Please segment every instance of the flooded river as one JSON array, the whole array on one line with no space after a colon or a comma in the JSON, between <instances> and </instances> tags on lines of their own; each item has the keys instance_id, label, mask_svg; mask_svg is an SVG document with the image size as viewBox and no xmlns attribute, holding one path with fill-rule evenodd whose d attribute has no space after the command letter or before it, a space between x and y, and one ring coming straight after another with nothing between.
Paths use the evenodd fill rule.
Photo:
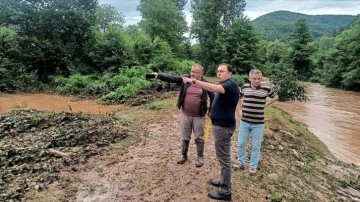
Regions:
<instances>
[{"instance_id":1,"label":"flooded river","mask_svg":"<svg viewBox=\"0 0 360 202\"><path fill-rule=\"evenodd\" d=\"M121 109L123 105L98 105L93 101L71 101L75 99L74 98L56 95L42 94L0 94L0 113L2 113L17 109L27 109L31 108L41 110L45 110L57 112L65 111L68 112L82 112L92 114L97 114L115 111Z\"/></svg>"},{"instance_id":2,"label":"flooded river","mask_svg":"<svg viewBox=\"0 0 360 202\"><path fill-rule=\"evenodd\" d=\"M283 109L295 117L295 119L307 125L310 131L314 133L320 140L324 142L332 153L341 160L350 163L354 163L360 165L360 101L360 93L331 88L327 88L320 84L306 83L307 89L308 102L291 102L285 103L278 102L274 105Z\"/></svg>"}]
</instances>

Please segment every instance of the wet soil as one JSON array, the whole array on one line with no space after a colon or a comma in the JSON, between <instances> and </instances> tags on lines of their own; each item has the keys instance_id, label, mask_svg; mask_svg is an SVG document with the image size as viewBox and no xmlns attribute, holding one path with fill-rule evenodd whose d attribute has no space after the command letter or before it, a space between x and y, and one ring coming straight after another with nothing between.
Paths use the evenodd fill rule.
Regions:
<instances>
[{"instance_id":1,"label":"wet soil","mask_svg":"<svg viewBox=\"0 0 360 202\"><path fill-rule=\"evenodd\" d=\"M210 135L206 143L205 150L205 165L199 168L195 168L196 148L194 142L190 142L189 161L182 165L175 164L180 152L179 119L179 112L175 107L176 95L171 98L136 107L125 107L114 114L120 127L127 127L131 135L119 142L108 145L105 153L90 158L76 170L62 169L58 179L41 190L30 188L21 200L28 201L160 201L197 201L201 202L214 201L207 197L207 192L215 188L208 184L208 180L219 177L220 172L214 149L214 143ZM273 108L267 108L266 131L263 145L260 170L254 175L248 173L248 169L232 172L232 187L233 201L360 201L360 172L359 167L338 161L314 135L310 134L306 127L299 125L281 110ZM232 138L231 155L232 164L236 164L237 129Z\"/></svg>"}]
</instances>

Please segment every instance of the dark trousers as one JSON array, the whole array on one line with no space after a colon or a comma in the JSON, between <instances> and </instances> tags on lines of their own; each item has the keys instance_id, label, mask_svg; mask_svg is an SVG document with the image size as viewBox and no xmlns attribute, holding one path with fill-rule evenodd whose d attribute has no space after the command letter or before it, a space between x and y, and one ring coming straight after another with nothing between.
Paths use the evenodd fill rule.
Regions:
<instances>
[{"instance_id":1,"label":"dark trousers","mask_svg":"<svg viewBox=\"0 0 360 202\"><path fill-rule=\"evenodd\" d=\"M213 137L214 137L216 155L220 165L221 170L220 177L220 188L227 192L231 192L231 174L232 170L231 165L231 154L230 150L231 142L231 138L233 134L235 129L233 128L228 128L217 126L212 126Z\"/></svg>"}]
</instances>

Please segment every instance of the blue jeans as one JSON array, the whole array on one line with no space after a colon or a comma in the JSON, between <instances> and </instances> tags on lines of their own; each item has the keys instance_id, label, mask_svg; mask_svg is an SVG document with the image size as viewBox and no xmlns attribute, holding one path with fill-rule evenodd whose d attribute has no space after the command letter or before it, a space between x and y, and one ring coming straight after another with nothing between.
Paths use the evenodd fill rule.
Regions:
<instances>
[{"instance_id":1,"label":"blue jeans","mask_svg":"<svg viewBox=\"0 0 360 202\"><path fill-rule=\"evenodd\" d=\"M251 133L252 141L252 148L250 162L250 168L257 168L260 157L261 144L263 139L264 128L264 124L257 124L249 123L244 121L240 121L240 126L238 138L238 163L242 165L245 165L246 153L246 146L250 135Z\"/></svg>"}]
</instances>

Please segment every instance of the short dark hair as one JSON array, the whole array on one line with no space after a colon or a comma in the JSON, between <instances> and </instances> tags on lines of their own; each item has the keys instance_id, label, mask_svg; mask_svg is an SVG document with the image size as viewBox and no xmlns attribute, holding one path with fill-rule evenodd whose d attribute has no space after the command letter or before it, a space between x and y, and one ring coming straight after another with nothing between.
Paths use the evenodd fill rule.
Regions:
<instances>
[{"instance_id":1,"label":"short dark hair","mask_svg":"<svg viewBox=\"0 0 360 202\"><path fill-rule=\"evenodd\" d=\"M229 73L230 71L232 74L232 68L230 64L226 63L222 63L218 65L221 66L226 66Z\"/></svg>"}]
</instances>

